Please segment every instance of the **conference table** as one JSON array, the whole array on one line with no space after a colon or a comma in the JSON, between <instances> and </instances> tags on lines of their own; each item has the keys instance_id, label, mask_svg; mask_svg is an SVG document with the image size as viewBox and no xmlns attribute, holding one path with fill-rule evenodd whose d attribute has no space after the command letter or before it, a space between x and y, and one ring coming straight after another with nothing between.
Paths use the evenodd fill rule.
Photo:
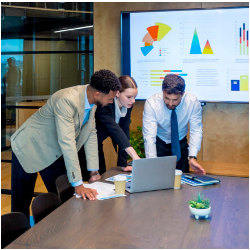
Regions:
<instances>
[{"instance_id":1,"label":"conference table","mask_svg":"<svg viewBox=\"0 0 250 250\"><path fill-rule=\"evenodd\" d=\"M121 248L133 248L229 248L233 249L240 248L249 248L249 178L215 176L221 180L221 184L195 187L183 184L180 190L171 189L130 194L126 193L126 197L92 201L80 199L73 197L66 202L6 247L9 248L100 248L104 249ZM210 199L212 209L209 219L196 220L189 212L188 201L196 196L200 190L205 197ZM112 168L103 175L102 179L121 173L120 168Z\"/></svg>"}]
</instances>

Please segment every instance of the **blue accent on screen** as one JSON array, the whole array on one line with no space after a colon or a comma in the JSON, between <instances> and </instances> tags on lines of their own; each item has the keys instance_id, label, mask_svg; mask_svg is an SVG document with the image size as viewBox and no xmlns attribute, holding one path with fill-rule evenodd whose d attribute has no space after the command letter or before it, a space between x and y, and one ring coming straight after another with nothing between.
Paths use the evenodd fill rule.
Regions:
<instances>
[{"instance_id":1,"label":"blue accent on screen","mask_svg":"<svg viewBox=\"0 0 250 250\"><path fill-rule=\"evenodd\" d=\"M146 47L141 47L141 50L144 56L146 56L153 48L153 46L144 46Z\"/></svg>"},{"instance_id":2,"label":"blue accent on screen","mask_svg":"<svg viewBox=\"0 0 250 250\"><path fill-rule=\"evenodd\" d=\"M231 90L234 91L239 91L240 89L240 81L238 80L231 80Z\"/></svg>"},{"instance_id":3,"label":"blue accent on screen","mask_svg":"<svg viewBox=\"0 0 250 250\"><path fill-rule=\"evenodd\" d=\"M121 53L122 75L131 75L131 71L130 64L131 66L130 55L130 13L122 13L121 18L121 34L122 32L121 39Z\"/></svg>"}]
</instances>

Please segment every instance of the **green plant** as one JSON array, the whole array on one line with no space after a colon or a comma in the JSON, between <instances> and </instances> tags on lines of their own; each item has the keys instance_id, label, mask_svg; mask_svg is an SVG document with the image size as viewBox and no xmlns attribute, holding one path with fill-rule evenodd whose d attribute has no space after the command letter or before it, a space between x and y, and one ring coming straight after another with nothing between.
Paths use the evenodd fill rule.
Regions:
<instances>
[{"instance_id":1,"label":"green plant","mask_svg":"<svg viewBox=\"0 0 250 250\"><path fill-rule=\"evenodd\" d=\"M199 192L196 199L192 200L189 201L189 205L193 208L200 209L205 209L210 207L210 203L209 199L204 199L204 195L203 195Z\"/></svg>"},{"instance_id":2,"label":"green plant","mask_svg":"<svg viewBox=\"0 0 250 250\"><path fill-rule=\"evenodd\" d=\"M130 143L131 145L137 153L140 158L145 158L144 143L142 131L142 127L141 126L137 126L137 130L135 131L130 131Z\"/></svg>"}]
</instances>

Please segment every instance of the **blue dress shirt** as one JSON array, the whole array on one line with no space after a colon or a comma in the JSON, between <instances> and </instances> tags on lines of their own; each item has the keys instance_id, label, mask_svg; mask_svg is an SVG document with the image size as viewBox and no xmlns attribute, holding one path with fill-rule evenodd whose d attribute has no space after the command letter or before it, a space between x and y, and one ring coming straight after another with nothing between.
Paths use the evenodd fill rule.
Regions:
<instances>
[{"instance_id":1,"label":"blue dress shirt","mask_svg":"<svg viewBox=\"0 0 250 250\"><path fill-rule=\"evenodd\" d=\"M94 107L94 104L90 104L87 97L87 87L85 90L85 105L84 109L85 109L83 121L82 126L82 128L87 121L88 121L91 109ZM80 185L84 183L82 182L84 181L80 180L79 181L71 183L72 186L75 187ZM97 169L93 170L92 168L91 170L88 171L98 171Z\"/></svg>"}]
</instances>

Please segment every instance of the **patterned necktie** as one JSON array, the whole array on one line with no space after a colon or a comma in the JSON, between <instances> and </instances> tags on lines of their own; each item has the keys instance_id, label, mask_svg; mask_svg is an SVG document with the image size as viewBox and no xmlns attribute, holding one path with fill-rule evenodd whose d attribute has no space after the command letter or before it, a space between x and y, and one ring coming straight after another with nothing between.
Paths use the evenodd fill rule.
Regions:
<instances>
[{"instance_id":1,"label":"patterned necktie","mask_svg":"<svg viewBox=\"0 0 250 250\"><path fill-rule=\"evenodd\" d=\"M172 155L176 155L177 156L177 160L178 162L181 157L181 154L179 138L178 128L177 117L175 110L172 110L171 117L171 145Z\"/></svg>"}]
</instances>

